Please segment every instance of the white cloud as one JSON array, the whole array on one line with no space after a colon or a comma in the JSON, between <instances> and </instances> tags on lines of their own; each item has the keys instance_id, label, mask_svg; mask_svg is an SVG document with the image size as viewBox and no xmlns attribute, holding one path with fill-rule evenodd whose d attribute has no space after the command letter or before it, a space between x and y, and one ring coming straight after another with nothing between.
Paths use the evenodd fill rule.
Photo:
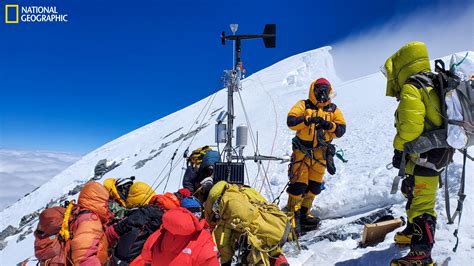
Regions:
<instances>
[{"instance_id":1,"label":"white cloud","mask_svg":"<svg viewBox=\"0 0 474 266\"><path fill-rule=\"evenodd\" d=\"M335 61L335 66L341 79L345 80L355 78L377 72L380 66L384 64L385 60L404 44L410 41L422 41L427 44L429 52L431 58L442 57L457 52L469 50L474 50L474 3L459 9L454 7L450 8L446 6L436 6L422 12L418 12L406 18L401 17L395 18L384 26L373 29L356 36L350 36L334 45L332 53Z\"/></svg>"},{"instance_id":2,"label":"white cloud","mask_svg":"<svg viewBox=\"0 0 474 266\"><path fill-rule=\"evenodd\" d=\"M80 156L72 154L64 153L37 151L21 151L0 149L0 210L10 205L20 198L56 175L73 163L80 159Z\"/></svg>"}]
</instances>

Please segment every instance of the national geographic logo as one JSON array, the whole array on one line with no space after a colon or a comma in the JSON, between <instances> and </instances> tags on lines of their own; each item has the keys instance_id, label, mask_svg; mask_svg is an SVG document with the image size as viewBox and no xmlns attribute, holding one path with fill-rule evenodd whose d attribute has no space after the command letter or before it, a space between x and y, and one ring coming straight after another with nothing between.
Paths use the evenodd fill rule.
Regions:
<instances>
[{"instance_id":1,"label":"national geographic logo","mask_svg":"<svg viewBox=\"0 0 474 266\"><path fill-rule=\"evenodd\" d=\"M9 4L5 5L5 23L8 24L18 24L19 22L19 5L16 5Z\"/></svg>"},{"instance_id":2,"label":"national geographic logo","mask_svg":"<svg viewBox=\"0 0 474 266\"><path fill-rule=\"evenodd\" d=\"M20 6L17 4L5 4L5 24L32 23L68 23L68 14L59 12L56 6Z\"/></svg>"}]
</instances>

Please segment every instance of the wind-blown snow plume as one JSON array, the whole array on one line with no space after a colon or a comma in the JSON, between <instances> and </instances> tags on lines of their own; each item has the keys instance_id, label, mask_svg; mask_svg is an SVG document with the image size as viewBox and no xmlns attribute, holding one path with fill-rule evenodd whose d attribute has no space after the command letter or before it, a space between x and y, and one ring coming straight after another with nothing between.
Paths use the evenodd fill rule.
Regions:
<instances>
[{"instance_id":1,"label":"wind-blown snow plume","mask_svg":"<svg viewBox=\"0 0 474 266\"><path fill-rule=\"evenodd\" d=\"M333 54L339 77L345 80L351 79L377 72L380 66L384 64L385 60L403 45L410 41L421 41L427 44L429 52L431 58L441 57L454 52L469 50L474 49L474 22L473 18L474 10L474 1L467 5L460 8L449 8L434 6L422 12L417 13L405 18L398 17L393 19L382 27L378 27L358 35L352 35L333 45Z\"/></svg>"}]
</instances>

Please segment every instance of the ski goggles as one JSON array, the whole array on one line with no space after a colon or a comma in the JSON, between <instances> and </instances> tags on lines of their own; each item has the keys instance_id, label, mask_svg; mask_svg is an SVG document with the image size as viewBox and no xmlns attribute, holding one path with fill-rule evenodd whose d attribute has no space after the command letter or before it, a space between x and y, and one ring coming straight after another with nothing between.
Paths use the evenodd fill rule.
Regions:
<instances>
[{"instance_id":1,"label":"ski goggles","mask_svg":"<svg viewBox=\"0 0 474 266\"><path fill-rule=\"evenodd\" d=\"M316 84L314 88L314 94L316 98L319 102L325 102L329 100L329 95L330 89L328 85L324 84Z\"/></svg>"},{"instance_id":2,"label":"ski goggles","mask_svg":"<svg viewBox=\"0 0 474 266\"><path fill-rule=\"evenodd\" d=\"M118 193L121 198L121 199L125 201L127 199L130 188L133 184L134 179L135 181L135 176L132 176L128 178L120 178L115 181L115 185Z\"/></svg>"}]
</instances>

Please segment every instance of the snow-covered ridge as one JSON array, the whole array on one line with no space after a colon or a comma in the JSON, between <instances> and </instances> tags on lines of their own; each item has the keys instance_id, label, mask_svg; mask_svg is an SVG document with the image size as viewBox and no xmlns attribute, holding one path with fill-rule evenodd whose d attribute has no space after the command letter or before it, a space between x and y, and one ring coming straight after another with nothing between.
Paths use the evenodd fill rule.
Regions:
<instances>
[{"instance_id":1,"label":"snow-covered ridge","mask_svg":"<svg viewBox=\"0 0 474 266\"><path fill-rule=\"evenodd\" d=\"M392 208L397 216L403 213L403 196L389 194L391 183L397 171L385 169L385 165L391 161L393 149L391 144L394 133L393 122L393 113L396 107L396 101L385 96L385 81L380 72L343 83L338 77L328 46L290 57L251 75L242 82L243 89L241 93L254 132L258 132L260 153L266 155L287 155L291 153L291 139L295 134L286 128L286 113L296 101L307 98L309 82L319 77L325 77L332 81L338 95L334 101L341 109L347 121L347 135L334 143L344 150L349 163L344 164L336 160L337 175L325 177L327 189L316 199L314 207L322 218L352 217L380 208ZM215 118L226 104L226 90L220 90L216 94L178 111L112 141L90 153L42 186L10 207L0 212L0 232L9 225L17 227L21 218L46 206L52 199L56 200L72 191L68 197L78 196L72 190L92 177L95 164L102 159L121 164L103 177L124 177L135 175L138 180L157 185L164 178L165 174L156 179L163 168L168 174L169 160L179 146L175 163L176 169L171 173L167 191L175 191L180 185L183 164L182 155L187 146L191 149L214 143L214 128ZM388 238L386 242L374 248L352 251L355 247L356 240L332 242L324 241L312 244L309 251L291 255L291 264L318 264L330 265L347 259L363 257L371 261L365 254L389 248L389 252L375 261L381 264L388 264L393 249ZM267 198L272 199L282 190L287 181L287 165L273 162L264 164L260 172L254 163L248 164L250 184L262 192ZM22 228L24 240L18 242L20 234L16 234L5 239L8 244L0 253L0 265L13 265L33 255L33 236L27 232L35 229L36 223L34 218ZM444 222L441 214L437 240L441 243L435 247L435 256L449 254L452 242L450 235L453 227L440 226ZM474 255L471 250L474 240L462 239L458 259L463 256L474 261ZM247 123L237 96L236 98L236 125ZM461 232L473 236L474 223L464 219ZM466 207L464 218L474 214L472 201L468 198L465 203ZM326 221L327 228L341 224L346 220L335 219ZM197 116L208 101L212 103L198 120L197 124L193 124ZM249 155L253 154L253 148L250 144L244 152ZM160 194L164 188L163 184L155 189ZM282 207L286 201L285 192L281 200ZM343 258L336 254L348 254ZM470 172L472 177L473 168L470 164ZM474 59L474 53L470 53L470 58ZM264 175L265 171L268 178L268 183ZM473 193L472 188L466 193ZM437 212L442 213L440 206Z\"/></svg>"},{"instance_id":2,"label":"snow-covered ridge","mask_svg":"<svg viewBox=\"0 0 474 266\"><path fill-rule=\"evenodd\" d=\"M188 115L198 113L207 100L206 98L199 102L126 134L108 143L86 155L76 163L46 183L37 190L1 212L0 230L4 229L8 224L16 224L23 215L36 210L46 205L51 198L66 193L75 186L77 182L86 180L93 176L93 168L98 160L106 158L110 161L124 162L133 159L136 153L138 158L146 151L150 151L154 148L159 148L161 144L167 142L161 138L180 127L184 128L174 134L178 136L188 129L195 115ZM332 58L329 52L331 47L325 47L297 55L286 59L252 75L242 82L244 91L253 85L255 78L259 79L259 83L272 87L276 84L284 84L291 80L295 82L290 85L300 87L319 76L327 76L338 81L332 62ZM214 106L223 107L226 102L221 99L215 99ZM169 159L165 151L159 157ZM224 91L219 91L218 96L223 96ZM151 172L146 178L152 179ZM211 137L206 143L214 141ZM173 134L167 138L174 138Z\"/></svg>"}]
</instances>

